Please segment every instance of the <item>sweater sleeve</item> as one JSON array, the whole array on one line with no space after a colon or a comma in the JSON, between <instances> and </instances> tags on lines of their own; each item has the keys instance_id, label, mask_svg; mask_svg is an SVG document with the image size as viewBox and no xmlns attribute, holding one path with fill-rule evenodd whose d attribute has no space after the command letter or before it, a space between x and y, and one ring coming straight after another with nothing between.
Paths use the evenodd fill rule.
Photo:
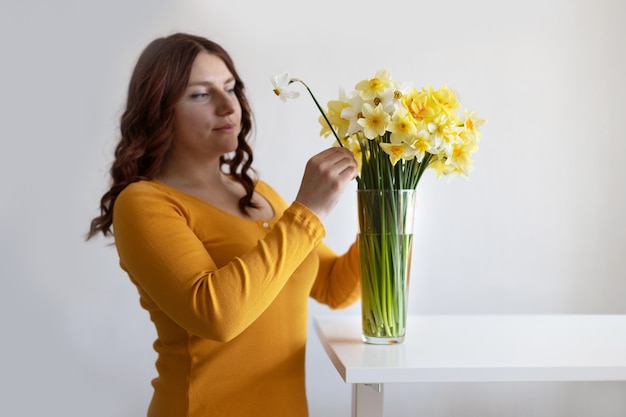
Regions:
<instances>
[{"instance_id":1,"label":"sweater sleeve","mask_svg":"<svg viewBox=\"0 0 626 417\"><path fill-rule=\"evenodd\" d=\"M172 197L148 188L126 192L131 185L118 196L114 206L114 236L122 268L126 270L131 278L151 299L156 305L181 327L201 337L223 342L234 338L249 326L273 301L294 271L320 242L324 234L324 227L317 217L306 207L296 202L288 207L269 233L250 250L219 268L187 223L189 218L186 208Z\"/></svg>"},{"instance_id":2,"label":"sweater sleeve","mask_svg":"<svg viewBox=\"0 0 626 417\"><path fill-rule=\"evenodd\" d=\"M320 264L318 275L311 292L311 297L315 299L319 302L325 304L334 309L346 308L356 302L360 297L360 273L358 247L357 241L350 246L348 252L341 256L337 256L329 247L322 243L316 249L318 253Z\"/></svg>"}]
</instances>

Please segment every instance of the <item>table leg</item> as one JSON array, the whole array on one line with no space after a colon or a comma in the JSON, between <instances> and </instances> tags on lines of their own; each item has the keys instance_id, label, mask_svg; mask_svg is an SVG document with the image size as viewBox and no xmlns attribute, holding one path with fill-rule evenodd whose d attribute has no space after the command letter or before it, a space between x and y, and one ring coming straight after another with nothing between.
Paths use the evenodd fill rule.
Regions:
<instances>
[{"instance_id":1,"label":"table leg","mask_svg":"<svg viewBox=\"0 0 626 417\"><path fill-rule=\"evenodd\" d=\"M383 384L361 384L357 383L352 385L352 417L383 417Z\"/></svg>"}]
</instances>

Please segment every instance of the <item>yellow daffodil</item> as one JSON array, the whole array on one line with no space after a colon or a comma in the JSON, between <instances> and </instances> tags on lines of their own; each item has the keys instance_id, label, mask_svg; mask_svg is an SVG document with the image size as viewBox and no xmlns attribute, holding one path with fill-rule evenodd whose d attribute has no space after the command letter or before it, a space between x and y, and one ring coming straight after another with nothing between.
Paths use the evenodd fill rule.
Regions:
<instances>
[{"instance_id":1,"label":"yellow daffodil","mask_svg":"<svg viewBox=\"0 0 626 417\"><path fill-rule=\"evenodd\" d=\"M436 158L429 163L429 168L433 169L437 178L450 174L451 172L450 168L445 164L445 159L440 158Z\"/></svg>"},{"instance_id":2,"label":"yellow daffodil","mask_svg":"<svg viewBox=\"0 0 626 417\"><path fill-rule=\"evenodd\" d=\"M334 126L339 137L343 138L347 133L350 125L350 121L341 117L343 109L350 107L350 104L344 101L336 100L332 100L328 102L326 114L332 126ZM326 137L330 136L332 133L330 127L326 122L323 116L319 116L319 122L322 126L320 133L321 136Z\"/></svg>"},{"instance_id":3,"label":"yellow daffodil","mask_svg":"<svg viewBox=\"0 0 626 417\"><path fill-rule=\"evenodd\" d=\"M435 147L431 141L431 137L426 130L423 130L418 131L411 144L411 146L415 151L415 156L418 163L422 163L423 160L427 153L436 153Z\"/></svg>"},{"instance_id":4,"label":"yellow daffodil","mask_svg":"<svg viewBox=\"0 0 626 417\"><path fill-rule=\"evenodd\" d=\"M287 99L296 98L299 96L299 93L294 91L289 90L288 87L291 84L292 80L286 72L277 76L270 78L274 88L273 91L284 103Z\"/></svg>"},{"instance_id":5,"label":"yellow daffodil","mask_svg":"<svg viewBox=\"0 0 626 417\"><path fill-rule=\"evenodd\" d=\"M432 87L429 88L433 99L442 106L442 109L447 113L460 108L460 104L455 93L444 84L440 89L436 91L432 89Z\"/></svg>"},{"instance_id":6,"label":"yellow daffodil","mask_svg":"<svg viewBox=\"0 0 626 417\"><path fill-rule=\"evenodd\" d=\"M446 165L456 173L465 176L471 168L472 164L471 154L477 149L475 142L460 142L454 144L452 153L446 160Z\"/></svg>"},{"instance_id":7,"label":"yellow daffodil","mask_svg":"<svg viewBox=\"0 0 626 417\"><path fill-rule=\"evenodd\" d=\"M362 108L363 112L363 118L361 118L356 122L363 128L363 132L366 137L371 140L383 135L391 118L389 114L384 109L382 105L380 104L375 107L368 103L365 103Z\"/></svg>"},{"instance_id":8,"label":"yellow daffodil","mask_svg":"<svg viewBox=\"0 0 626 417\"><path fill-rule=\"evenodd\" d=\"M394 167L398 161L402 159L406 160L410 160L415 158L416 151L409 145L405 143L396 144L390 143L380 143L380 146L386 154L388 154L391 162Z\"/></svg>"},{"instance_id":9,"label":"yellow daffodil","mask_svg":"<svg viewBox=\"0 0 626 417\"><path fill-rule=\"evenodd\" d=\"M478 129L479 126L485 124L487 120L481 119L476 117L475 112L470 112L465 109L464 114L465 120L463 124L464 128L463 130L463 134L470 139L478 141L482 137L482 133Z\"/></svg>"},{"instance_id":10,"label":"yellow daffodil","mask_svg":"<svg viewBox=\"0 0 626 417\"><path fill-rule=\"evenodd\" d=\"M361 97L365 100L372 100L377 97L377 95L390 88L393 88L393 84L389 77L389 73L387 69L382 69L376 72L373 78L363 80L359 82L355 85L355 89L360 93Z\"/></svg>"},{"instance_id":11,"label":"yellow daffodil","mask_svg":"<svg viewBox=\"0 0 626 417\"><path fill-rule=\"evenodd\" d=\"M410 117L406 108L400 108L395 111L387 128L391 135L390 137L391 143L398 144L402 142L410 144L416 134L417 128Z\"/></svg>"},{"instance_id":12,"label":"yellow daffodil","mask_svg":"<svg viewBox=\"0 0 626 417\"><path fill-rule=\"evenodd\" d=\"M452 151L450 155L445 155L441 154L437 156L437 159L431 162L430 167L433 168L438 178L446 175L455 174L467 178L470 172L473 168L471 154L478 150L478 144L474 141L459 141L452 146Z\"/></svg>"},{"instance_id":13,"label":"yellow daffodil","mask_svg":"<svg viewBox=\"0 0 626 417\"><path fill-rule=\"evenodd\" d=\"M439 112L430 98L429 92L425 91L420 91L414 88L406 94L404 94L402 99L405 106L414 119L421 121L427 121L436 117Z\"/></svg>"}]
</instances>

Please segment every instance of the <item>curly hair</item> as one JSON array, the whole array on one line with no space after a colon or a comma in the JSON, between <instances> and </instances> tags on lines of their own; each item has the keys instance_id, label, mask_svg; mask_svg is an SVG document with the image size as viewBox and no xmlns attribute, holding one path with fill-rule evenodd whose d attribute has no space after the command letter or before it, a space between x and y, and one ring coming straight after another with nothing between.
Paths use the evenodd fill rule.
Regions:
<instances>
[{"instance_id":1,"label":"curly hair","mask_svg":"<svg viewBox=\"0 0 626 417\"><path fill-rule=\"evenodd\" d=\"M245 188L245 194L239 201L239 208L244 214L255 205L252 201L254 190L253 170L251 166L253 160L252 149L246 140L253 126L253 115L244 91L244 85L229 54L217 43L198 36L181 33L153 40L141 53L130 79L126 108L122 116L120 125L121 137L114 153L114 160L110 169L111 187L100 199L100 214L91 221L87 240L101 232L105 236L110 235L113 221L113 208L116 198L128 184L142 180L152 180L159 173L165 157L172 144L174 128L174 106L182 95L188 83L192 65L199 52L207 52L220 58L225 64L235 79L235 93L242 110L241 130L238 136L238 147L233 153L222 156L220 162L230 175Z\"/></svg>"}]
</instances>

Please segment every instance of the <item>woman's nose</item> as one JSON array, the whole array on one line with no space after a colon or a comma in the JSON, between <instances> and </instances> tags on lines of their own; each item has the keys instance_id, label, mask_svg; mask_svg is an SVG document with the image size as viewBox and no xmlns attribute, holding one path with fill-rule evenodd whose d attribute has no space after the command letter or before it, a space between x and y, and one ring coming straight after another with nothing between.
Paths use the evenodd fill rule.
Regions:
<instances>
[{"instance_id":1,"label":"woman's nose","mask_svg":"<svg viewBox=\"0 0 626 417\"><path fill-rule=\"evenodd\" d=\"M229 114L234 112L238 104L238 100L235 95L231 95L225 92L221 92L219 96L218 112L221 114Z\"/></svg>"}]
</instances>

